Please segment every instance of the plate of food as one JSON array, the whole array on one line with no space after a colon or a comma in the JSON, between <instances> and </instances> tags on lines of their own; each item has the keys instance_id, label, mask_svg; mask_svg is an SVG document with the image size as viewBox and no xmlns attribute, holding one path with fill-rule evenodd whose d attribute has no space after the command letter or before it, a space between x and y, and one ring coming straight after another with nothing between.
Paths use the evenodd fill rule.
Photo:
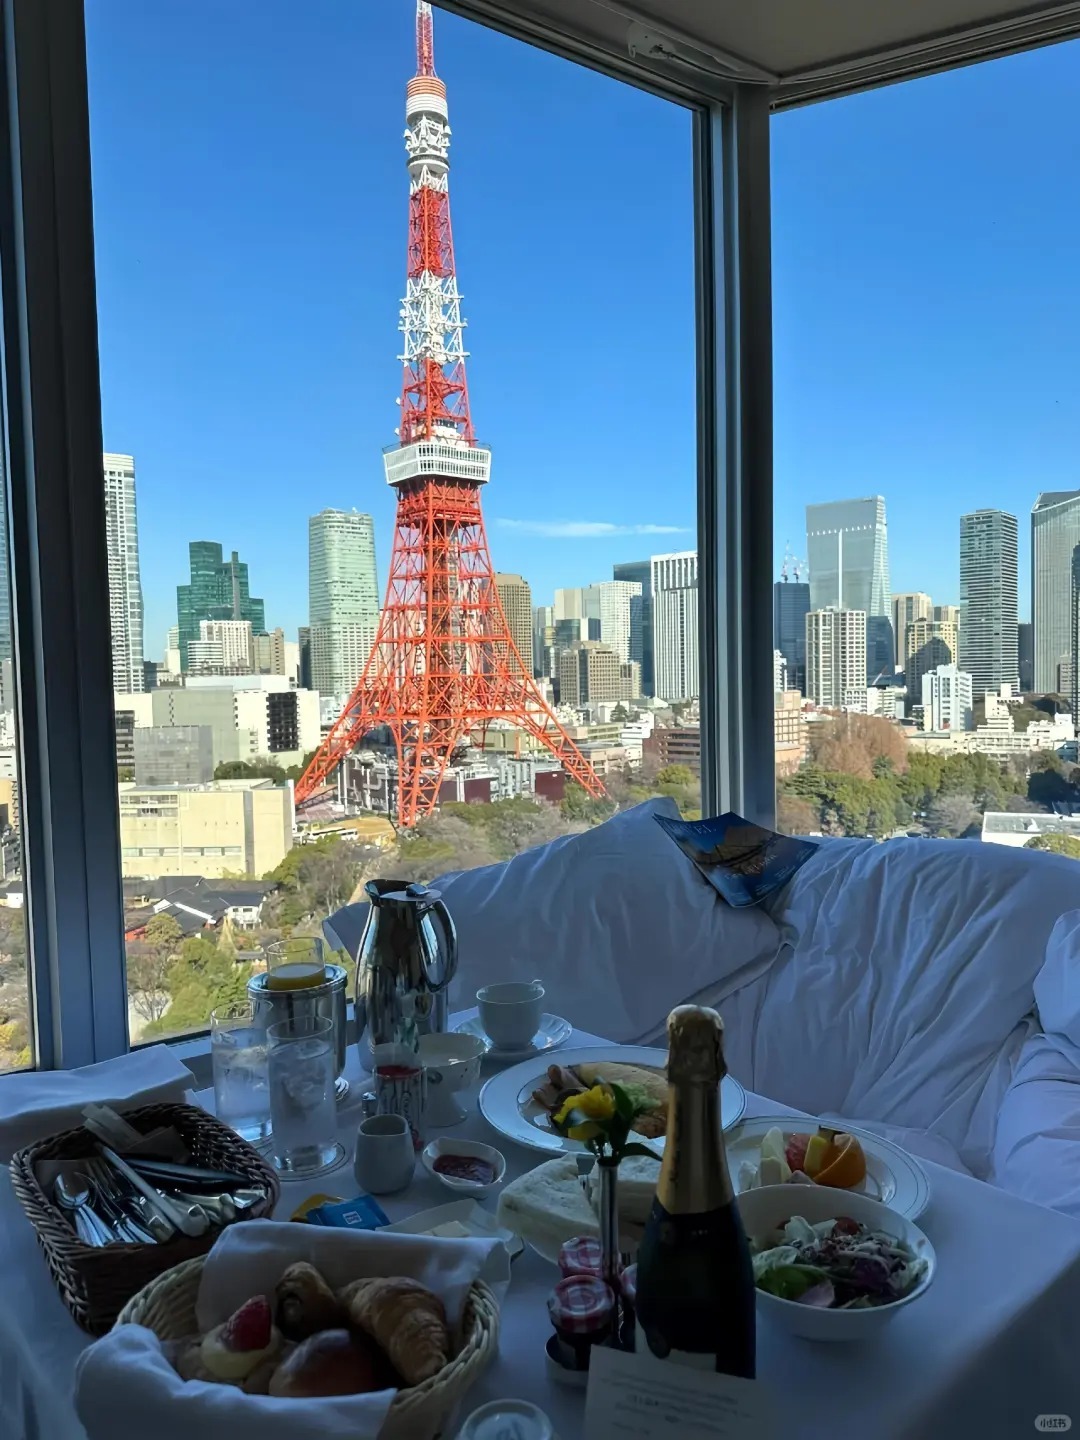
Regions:
<instances>
[{"instance_id":1,"label":"plate of food","mask_svg":"<svg viewBox=\"0 0 1080 1440\"><path fill-rule=\"evenodd\" d=\"M642 1142L652 1142L658 1153L662 1152L667 1119L666 1049L634 1046L602 1046L562 1051L559 1065L546 1063L544 1057L535 1057L494 1075L482 1088L479 1099L480 1111L497 1132L526 1147L553 1154L586 1152L586 1146L561 1132L555 1118L567 1097L603 1083L617 1083L647 1105L633 1126ZM726 1075L721 1086L722 1122L725 1130L736 1124L746 1108L746 1095L740 1083Z\"/></svg>"},{"instance_id":2,"label":"plate of food","mask_svg":"<svg viewBox=\"0 0 1080 1440\"><path fill-rule=\"evenodd\" d=\"M927 1174L915 1158L891 1141L837 1119L825 1123L781 1117L762 1117L743 1120L726 1139L727 1159L733 1187L737 1193L767 1185L786 1184L809 1184L864 1194L913 1221L928 1204L930 1189Z\"/></svg>"}]
</instances>

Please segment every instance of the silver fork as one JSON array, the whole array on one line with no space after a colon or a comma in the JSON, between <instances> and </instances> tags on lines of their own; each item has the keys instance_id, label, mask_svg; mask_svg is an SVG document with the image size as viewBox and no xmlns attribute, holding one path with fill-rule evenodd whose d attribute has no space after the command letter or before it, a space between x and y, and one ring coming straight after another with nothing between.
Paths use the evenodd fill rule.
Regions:
<instances>
[{"instance_id":1,"label":"silver fork","mask_svg":"<svg viewBox=\"0 0 1080 1440\"><path fill-rule=\"evenodd\" d=\"M139 1211L140 1216L147 1224L140 1224L131 1215L129 1207L133 1206L135 1197L125 1194L107 1164L98 1157L82 1162L82 1171L91 1183L102 1206L109 1211L115 1228L131 1243L155 1243L171 1237L171 1233L152 1234L148 1216ZM164 1221L159 1228L164 1232Z\"/></svg>"}]
</instances>

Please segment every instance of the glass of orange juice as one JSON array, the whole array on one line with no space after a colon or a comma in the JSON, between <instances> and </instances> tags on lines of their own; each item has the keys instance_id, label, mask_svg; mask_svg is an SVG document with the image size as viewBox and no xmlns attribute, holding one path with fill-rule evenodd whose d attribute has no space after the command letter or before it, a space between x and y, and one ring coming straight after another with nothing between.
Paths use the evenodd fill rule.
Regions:
<instances>
[{"instance_id":1,"label":"glass of orange juice","mask_svg":"<svg viewBox=\"0 0 1080 1440\"><path fill-rule=\"evenodd\" d=\"M302 990L321 985L326 979L326 966L323 953L323 943L320 938L294 936L273 943L267 947L267 971L266 988L271 991Z\"/></svg>"}]
</instances>

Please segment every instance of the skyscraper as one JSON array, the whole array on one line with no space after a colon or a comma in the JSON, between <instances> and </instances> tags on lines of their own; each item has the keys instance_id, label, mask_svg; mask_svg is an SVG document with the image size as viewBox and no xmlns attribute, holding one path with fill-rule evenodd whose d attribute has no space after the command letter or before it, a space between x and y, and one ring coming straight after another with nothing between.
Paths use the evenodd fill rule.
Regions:
<instances>
[{"instance_id":1,"label":"skyscraper","mask_svg":"<svg viewBox=\"0 0 1080 1440\"><path fill-rule=\"evenodd\" d=\"M842 611L863 611L867 617L867 679L872 682L892 673L897 652L892 632L886 513L883 496L863 498L806 506L807 545L811 608L816 611L832 607Z\"/></svg>"},{"instance_id":2,"label":"skyscraper","mask_svg":"<svg viewBox=\"0 0 1080 1440\"><path fill-rule=\"evenodd\" d=\"M589 703L619 701L621 689L621 663L613 647L594 641L577 642L560 654L559 665L560 703L576 707Z\"/></svg>"},{"instance_id":3,"label":"skyscraper","mask_svg":"<svg viewBox=\"0 0 1080 1440\"><path fill-rule=\"evenodd\" d=\"M312 687L323 696L349 696L363 672L374 643L379 617L379 601L372 516L355 511L326 509L309 518L309 620Z\"/></svg>"},{"instance_id":4,"label":"skyscraper","mask_svg":"<svg viewBox=\"0 0 1080 1440\"><path fill-rule=\"evenodd\" d=\"M817 705L831 708L850 707L865 710L867 685L866 638L867 617L864 611L830 609L810 610L806 617L806 661L809 698Z\"/></svg>"},{"instance_id":5,"label":"skyscraper","mask_svg":"<svg viewBox=\"0 0 1080 1440\"><path fill-rule=\"evenodd\" d=\"M103 453L103 464L113 683L114 690L121 693L143 692L145 686L143 663L143 602L140 573L134 461L130 455ZM7 565L5 557L0 583L0 646L7 644L7 650L0 649L0 657L10 656L10 599L7 582ZM6 521L0 539L6 558Z\"/></svg>"},{"instance_id":6,"label":"skyscraper","mask_svg":"<svg viewBox=\"0 0 1080 1440\"><path fill-rule=\"evenodd\" d=\"M589 587L590 607L598 610L600 625L599 641L616 649L621 661L626 662L632 659L631 648L634 617L634 600L640 601L642 589L640 581L615 580L598 582ZM640 623L640 607L638 613Z\"/></svg>"},{"instance_id":7,"label":"skyscraper","mask_svg":"<svg viewBox=\"0 0 1080 1440\"><path fill-rule=\"evenodd\" d=\"M896 652L896 670L903 670L906 657L906 644L907 626L916 620L931 618L934 609L930 596L922 591L892 594L892 620L894 632Z\"/></svg>"},{"instance_id":8,"label":"skyscraper","mask_svg":"<svg viewBox=\"0 0 1080 1440\"><path fill-rule=\"evenodd\" d=\"M653 613L653 652L655 695L667 701L697 698L700 684L699 661L698 570L697 552L679 552L651 557L651 586Z\"/></svg>"},{"instance_id":9,"label":"skyscraper","mask_svg":"<svg viewBox=\"0 0 1080 1440\"><path fill-rule=\"evenodd\" d=\"M247 563L240 562L237 551L233 551L229 559L224 559L222 547L218 542L196 541L189 544L190 582L177 588L178 633L181 667L186 672L189 664L188 645L201 640L200 627L202 621L229 620L250 622L253 634L266 631L264 601L250 595Z\"/></svg>"},{"instance_id":10,"label":"skyscraper","mask_svg":"<svg viewBox=\"0 0 1080 1440\"><path fill-rule=\"evenodd\" d=\"M533 609L533 661L534 675L538 678L553 679L557 674L557 657L555 653L555 627L553 606L538 606Z\"/></svg>"},{"instance_id":11,"label":"skyscraper","mask_svg":"<svg viewBox=\"0 0 1080 1440\"><path fill-rule=\"evenodd\" d=\"M1070 700L1074 723L1080 719L1080 545L1074 548L1071 571L1071 689Z\"/></svg>"},{"instance_id":12,"label":"skyscraper","mask_svg":"<svg viewBox=\"0 0 1080 1440\"><path fill-rule=\"evenodd\" d=\"M961 611L959 605L942 604L933 606L930 618L936 622L953 624L959 627Z\"/></svg>"},{"instance_id":13,"label":"skyscraper","mask_svg":"<svg viewBox=\"0 0 1080 1440\"><path fill-rule=\"evenodd\" d=\"M1075 548L1080 542L1080 489L1068 492L1047 492L1039 495L1031 512L1032 568L1032 621L1034 629L1034 687L1036 692L1045 693L1057 691L1061 663L1070 653L1071 631L1072 561Z\"/></svg>"},{"instance_id":14,"label":"skyscraper","mask_svg":"<svg viewBox=\"0 0 1080 1440\"><path fill-rule=\"evenodd\" d=\"M631 636L630 643L630 658L641 665L641 686L643 695L650 696L655 693L654 679L651 563L648 559L635 562L613 564L613 579L617 581L637 582L641 587L640 597L631 598L630 607Z\"/></svg>"},{"instance_id":15,"label":"skyscraper","mask_svg":"<svg viewBox=\"0 0 1080 1440\"><path fill-rule=\"evenodd\" d=\"M809 583L784 579L773 584L773 650L779 652L786 662L786 687L806 694L806 617L810 609L810 588Z\"/></svg>"},{"instance_id":16,"label":"skyscraper","mask_svg":"<svg viewBox=\"0 0 1080 1440\"><path fill-rule=\"evenodd\" d=\"M974 694L979 697L988 692L998 692L1002 684L1018 686L1018 535L1016 518L999 510L986 509L960 516L960 593L959 668L971 675Z\"/></svg>"},{"instance_id":17,"label":"skyscraper","mask_svg":"<svg viewBox=\"0 0 1080 1440\"><path fill-rule=\"evenodd\" d=\"M508 573L496 573L494 577L496 587L510 633L527 675L532 676L534 672L533 653L533 621L530 585L522 576Z\"/></svg>"}]
</instances>

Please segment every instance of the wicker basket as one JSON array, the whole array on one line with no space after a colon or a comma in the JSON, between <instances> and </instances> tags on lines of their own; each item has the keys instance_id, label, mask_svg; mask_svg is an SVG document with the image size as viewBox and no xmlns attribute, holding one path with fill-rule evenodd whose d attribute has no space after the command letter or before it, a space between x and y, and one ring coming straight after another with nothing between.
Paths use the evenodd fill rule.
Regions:
<instances>
[{"instance_id":1,"label":"wicker basket","mask_svg":"<svg viewBox=\"0 0 1080 1440\"><path fill-rule=\"evenodd\" d=\"M482 1281L475 1281L466 1298L462 1322L463 1341L457 1354L439 1374L415 1387L398 1391L379 1433L379 1440L435 1440L460 1400L497 1353L500 1315L494 1294ZM160 1340L177 1340L198 1333L195 1310L204 1260L201 1256L179 1265L151 1282L125 1305L116 1323L136 1323L153 1330Z\"/></svg>"},{"instance_id":2,"label":"wicker basket","mask_svg":"<svg viewBox=\"0 0 1080 1440\"><path fill-rule=\"evenodd\" d=\"M112 1244L106 1247L89 1247L81 1242L68 1218L43 1191L35 1176L35 1164L54 1159L82 1160L96 1154L94 1137L82 1127L36 1142L16 1153L10 1164L13 1187L36 1232L51 1273L63 1300L80 1326L95 1336L108 1332L126 1301L150 1282L179 1263L207 1253L221 1231L215 1226L199 1239L178 1235L164 1244ZM125 1112L124 1119L142 1134L164 1126L176 1128L196 1165L242 1174L249 1185L264 1188L268 1198L248 1211L244 1218L264 1218L272 1212L280 1193L277 1176L256 1150L221 1122L200 1108L179 1104L156 1104Z\"/></svg>"}]
</instances>

